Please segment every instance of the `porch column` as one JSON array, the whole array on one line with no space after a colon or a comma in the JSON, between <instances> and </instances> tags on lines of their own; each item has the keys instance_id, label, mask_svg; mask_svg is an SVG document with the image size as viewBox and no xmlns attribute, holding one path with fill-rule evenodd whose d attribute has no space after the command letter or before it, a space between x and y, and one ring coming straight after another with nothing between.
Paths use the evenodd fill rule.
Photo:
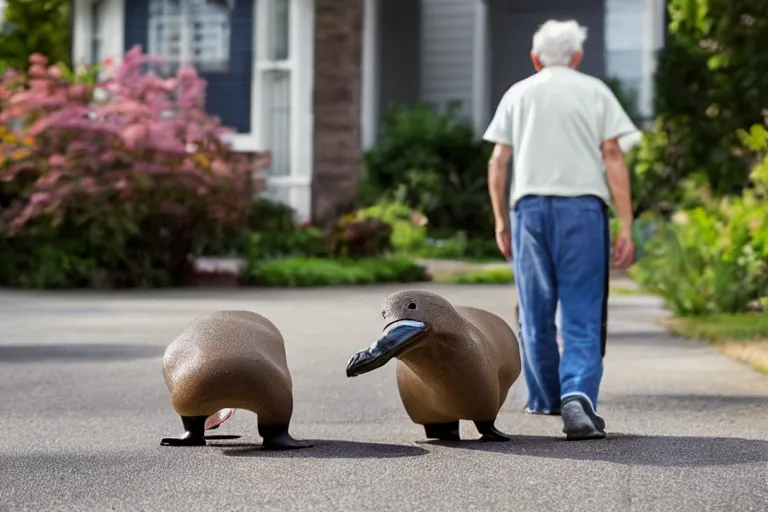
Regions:
<instances>
[{"instance_id":1,"label":"porch column","mask_svg":"<svg viewBox=\"0 0 768 512\"><path fill-rule=\"evenodd\" d=\"M345 210L355 197L363 163L361 141L362 50L364 4L363 0L316 0L315 24L314 157L314 167L312 187L312 205L313 220L323 224L328 223Z\"/></svg>"}]
</instances>

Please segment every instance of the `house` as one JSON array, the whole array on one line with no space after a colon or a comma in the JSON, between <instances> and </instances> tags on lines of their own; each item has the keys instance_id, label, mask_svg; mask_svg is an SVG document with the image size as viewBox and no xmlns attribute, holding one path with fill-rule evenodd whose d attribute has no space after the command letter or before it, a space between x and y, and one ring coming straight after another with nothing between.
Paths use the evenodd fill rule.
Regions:
<instances>
[{"instance_id":1,"label":"house","mask_svg":"<svg viewBox=\"0 0 768 512\"><path fill-rule=\"evenodd\" d=\"M169 63L193 62L209 83L205 108L237 131L232 144L240 150L269 150L272 154L268 194L292 206L301 220L329 218L353 198L361 171L363 151L375 144L387 104L425 101L440 105L458 100L462 106L461 113L481 134L505 88L533 72L528 55L534 30L548 18L574 18L589 28L582 70L598 76L616 76L637 92L639 111L650 118L656 51L663 45L666 15L665 0L368 0L73 0L73 56L76 63L98 62L109 56L116 60L133 45L141 45L147 53L163 56Z\"/></svg>"}]
</instances>

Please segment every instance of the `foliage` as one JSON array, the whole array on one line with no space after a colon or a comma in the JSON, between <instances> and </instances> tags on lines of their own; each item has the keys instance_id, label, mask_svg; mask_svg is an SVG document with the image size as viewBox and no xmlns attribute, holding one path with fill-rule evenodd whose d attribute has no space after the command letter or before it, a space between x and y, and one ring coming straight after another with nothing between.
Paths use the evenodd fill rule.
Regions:
<instances>
[{"instance_id":1,"label":"foliage","mask_svg":"<svg viewBox=\"0 0 768 512\"><path fill-rule=\"evenodd\" d=\"M422 258L439 259L474 260L498 260L502 258L495 241L493 237L477 238L469 238L465 232L459 231L450 237L442 238L428 238L413 254Z\"/></svg>"},{"instance_id":2,"label":"foliage","mask_svg":"<svg viewBox=\"0 0 768 512\"><path fill-rule=\"evenodd\" d=\"M412 108L395 106L389 112L377 147L365 155L366 176L361 185L360 200L365 204L371 204L383 197L423 213L429 220L430 229L464 230L470 233L488 233L493 222L491 207L487 192L487 163L491 149L488 144L476 139L472 125L458 119L454 105L441 112L423 104Z\"/></svg>"},{"instance_id":3,"label":"foliage","mask_svg":"<svg viewBox=\"0 0 768 512\"><path fill-rule=\"evenodd\" d=\"M409 253L423 245L427 235L426 225L428 221L425 216L403 204L389 201L380 201L375 205L359 210L356 215L358 219L378 219L388 224L392 229L390 240L391 247L396 251L402 253Z\"/></svg>"},{"instance_id":4,"label":"foliage","mask_svg":"<svg viewBox=\"0 0 768 512\"><path fill-rule=\"evenodd\" d=\"M309 258L295 258L268 262L251 269L251 277L254 283L263 286L298 287L317 286L354 285L397 282L417 282L430 280L423 267L406 259L380 259L340 260Z\"/></svg>"},{"instance_id":5,"label":"foliage","mask_svg":"<svg viewBox=\"0 0 768 512\"><path fill-rule=\"evenodd\" d=\"M392 227L382 220L375 218L360 219L354 212L342 217L336 224L329 236L330 253L333 258L345 258L356 259L378 257L390 251L391 243Z\"/></svg>"},{"instance_id":6,"label":"foliage","mask_svg":"<svg viewBox=\"0 0 768 512\"><path fill-rule=\"evenodd\" d=\"M259 232L268 231L276 232L285 231L290 231L296 229L293 210L288 206L282 203L264 198L258 198L251 203L248 212L248 226L250 230Z\"/></svg>"},{"instance_id":7,"label":"foliage","mask_svg":"<svg viewBox=\"0 0 768 512\"><path fill-rule=\"evenodd\" d=\"M71 0L5 0L4 20L0 36L0 66L3 72L7 68L24 69L33 53L45 55L54 63L69 64L71 55L70 9L72 4Z\"/></svg>"},{"instance_id":8,"label":"foliage","mask_svg":"<svg viewBox=\"0 0 768 512\"><path fill-rule=\"evenodd\" d=\"M231 226L226 229L218 225L214 227L213 237L200 240L195 250L196 256L241 257L256 261L284 257L303 256L320 256L327 255L328 251L324 232L310 226L297 226L294 220L294 212L290 207L282 203L265 198L257 198L251 202L248 208L246 230L241 226Z\"/></svg>"},{"instance_id":9,"label":"foliage","mask_svg":"<svg viewBox=\"0 0 768 512\"><path fill-rule=\"evenodd\" d=\"M511 268L500 268L496 269L487 269L464 272L451 276L445 278L441 280L442 282L458 284L509 284L514 282L513 273Z\"/></svg>"},{"instance_id":10,"label":"foliage","mask_svg":"<svg viewBox=\"0 0 768 512\"><path fill-rule=\"evenodd\" d=\"M743 141L752 163L752 185L740 196L711 200L706 194L701 197L702 206L680 211L673 218L673 223L665 227L649 245L649 255L633 269L633 273L643 287L662 296L674 313L680 316L744 312L757 307L765 308L768 295L768 178L768 132L763 125L756 125L748 132L742 130L737 134Z\"/></svg>"},{"instance_id":11,"label":"foliage","mask_svg":"<svg viewBox=\"0 0 768 512\"><path fill-rule=\"evenodd\" d=\"M703 317L686 317L673 319L670 326L676 332L688 338L703 339L714 342L737 341L768 340L768 314L744 313L742 314L720 314Z\"/></svg>"},{"instance_id":12,"label":"foliage","mask_svg":"<svg viewBox=\"0 0 768 512\"><path fill-rule=\"evenodd\" d=\"M301 227L303 228L284 231L258 231L250 234L248 253L248 261L255 262L275 259L297 257L327 257L329 252L325 233L320 229L312 227Z\"/></svg>"},{"instance_id":13,"label":"foliage","mask_svg":"<svg viewBox=\"0 0 768 512\"><path fill-rule=\"evenodd\" d=\"M763 110L768 104L768 54L761 49L768 47L768 3L763 0L672 0L669 4L671 21L668 42L661 54L655 78L655 109L658 116L654 132L646 135L641 147L632 152L628 161L637 174L634 186L637 192L636 213L651 208L668 215L679 202L690 203L695 197L689 192L707 184L714 195L738 194L748 183L749 166L740 148L736 130L762 122Z\"/></svg>"},{"instance_id":14,"label":"foliage","mask_svg":"<svg viewBox=\"0 0 768 512\"><path fill-rule=\"evenodd\" d=\"M253 162L234 152L220 138L226 130L202 109L205 84L190 67L181 68L174 78L163 79L141 73L147 58L136 48L127 54L111 78L94 85L64 78L60 66L48 66L46 58L33 54L27 74L7 73L0 85L0 125L5 132L0 140L0 231L4 261L0 271L0 282L16 286L152 286L181 284L190 270L190 254L201 238L212 237L216 229L238 229L246 224L246 208L252 195L251 171L265 160ZM52 254L63 263L57 276L53 268L37 266ZM105 99L97 102L97 90Z\"/></svg>"}]
</instances>

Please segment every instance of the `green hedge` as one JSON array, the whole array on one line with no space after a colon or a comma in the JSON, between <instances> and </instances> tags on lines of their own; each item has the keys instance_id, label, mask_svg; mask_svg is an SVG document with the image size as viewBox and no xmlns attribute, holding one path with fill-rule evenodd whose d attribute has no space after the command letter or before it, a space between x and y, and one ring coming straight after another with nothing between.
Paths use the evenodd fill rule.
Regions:
<instances>
[{"instance_id":1,"label":"green hedge","mask_svg":"<svg viewBox=\"0 0 768 512\"><path fill-rule=\"evenodd\" d=\"M497 269L492 269L471 271L460 273L440 280L445 283L462 284L510 284L514 282L513 273L511 268L501 268Z\"/></svg>"},{"instance_id":2,"label":"green hedge","mask_svg":"<svg viewBox=\"0 0 768 512\"><path fill-rule=\"evenodd\" d=\"M292 258L265 262L250 269L250 277L254 285L284 287L299 287L372 284L381 283L429 281L429 277L424 267L406 259L397 258L387 259L337 260L314 258Z\"/></svg>"}]
</instances>

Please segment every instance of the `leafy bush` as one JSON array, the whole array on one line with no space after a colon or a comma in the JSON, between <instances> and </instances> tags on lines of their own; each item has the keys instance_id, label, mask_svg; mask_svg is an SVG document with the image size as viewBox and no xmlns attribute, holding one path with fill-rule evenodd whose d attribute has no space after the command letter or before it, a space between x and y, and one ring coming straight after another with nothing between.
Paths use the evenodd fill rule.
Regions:
<instances>
[{"instance_id":1,"label":"leafy bush","mask_svg":"<svg viewBox=\"0 0 768 512\"><path fill-rule=\"evenodd\" d=\"M768 104L768 54L758 49L768 47L768 2L753 0L672 0L669 4L670 18L670 37L660 57L655 77L655 109L658 116L654 132L645 135L642 146L631 153L629 162L635 173L636 214L648 209L670 214L679 202L688 208L697 196L691 192L706 185L718 196L740 193L749 183L749 164L739 149L738 129L762 122L761 110Z\"/></svg>"},{"instance_id":2,"label":"leafy bush","mask_svg":"<svg viewBox=\"0 0 768 512\"><path fill-rule=\"evenodd\" d=\"M390 251L391 247L392 226L382 220L375 218L360 219L354 212L341 218L334 227L329 236L330 253L332 258L341 259L349 258L356 259L378 257Z\"/></svg>"},{"instance_id":3,"label":"leafy bush","mask_svg":"<svg viewBox=\"0 0 768 512\"><path fill-rule=\"evenodd\" d=\"M327 257L329 253L325 234L322 230L312 227L306 227L298 229L292 229L284 231L267 231L250 233L248 256L248 261L262 261L274 259L296 257Z\"/></svg>"},{"instance_id":4,"label":"leafy bush","mask_svg":"<svg viewBox=\"0 0 768 512\"><path fill-rule=\"evenodd\" d=\"M21 69L25 68L31 55L36 54L46 55L54 63L69 63L72 52L71 44L70 11L73 3L69 0L49 0L41 1L19 0L5 0L4 6L2 30L0 30L0 66L3 72L6 68Z\"/></svg>"},{"instance_id":5,"label":"leafy bush","mask_svg":"<svg viewBox=\"0 0 768 512\"><path fill-rule=\"evenodd\" d=\"M752 186L741 196L719 199L710 199L705 195L701 198L702 206L680 211L673 218L673 223L664 227L648 246L649 254L632 271L641 286L662 296L674 313L680 316L744 312L765 303L768 295L768 132L763 125L756 125L748 132L741 130L739 134L752 158Z\"/></svg>"},{"instance_id":6,"label":"leafy bush","mask_svg":"<svg viewBox=\"0 0 768 512\"><path fill-rule=\"evenodd\" d=\"M227 131L202 109L205 84L190 67L183 67L174 78L165 79L141 73L147 60L137 47L128 53L111 78L95 85L66 79L58 66L48 66L45 57L33 55L27 74L6 73L0 86L0 124L5 133L0 142L0 231L4 263L0 269L0 283L7 285L49 287L107 286L112 287L182 285L191 268L190 255L201 238L212 237L216 230L245 228L247 208L254 190L251 171L266 163L234 152L220 138ZM38 266L53 254L64 264L56 276L53 267ZM99 102L97 92L106 98Z\"/></svg>"},{"instance_id":7,"label":"leafy bush","mask_svg":"<svg viewBox=\"0 0 768 512\"><path fill-rule=\"evenodd\" d=\"M491 269L470 271L457 274L446 278L442 280L444 282L458 284L509 284L514 282L513 273L511 268L501 268L497 269Z\"/></svg>"},{"instance_id":8,"label":"leafy bush","mask_svg":"<svg viewBox=\"0 0 768 512\"><path fill-rule=\"evenodd\" d=\"M460 231L451 237L445 238L428 238L423 245L413 254L423 258L438 259L481 260L498 260L502 258L496 244L495 239L491 236L483 238L469 238L464 231Z\"/></svg>"},{"instance_id":9,"label":"leafy bush","mask_svg":"<svg viewBox=\"0 0 768 512\"><path fill-rule=\"evenodd\" d=\"M304 258L280 260L265 263L251 269L251 277L254 283L263 286L297 287L370 284L379 283L428 281L429 277L423 267L406 259L381 259L339 260Z\"/></svg>"},{"instance_id":10,"label":"leafy bush","mask_svg":"<svg viewBox=\"0 0 768 512\"><path fill-rule=\"evenodd\" d=\"M442 112L423 105L412 108L394 107L389 112L377 147L365 155L366 176L361 185L360 199L365 204L371 204L383 197L423 213L429 220L430 229L464 230L469 233L486 233L494 223L487 191L487 163L491 149L489 145L477 139L471 125L457 119L454 106Z\"/></svg>"},{"instance_id":11,"label":"leafy bush","mask_svg":"<svg viewBox=\"0 0 768 512\"><path fill-rule=\"evenodd\" d=\"M426 225L428 221L425 216L403 204L389 201L380 201L375 205L359 210L356 215L358 219L378 219L389 224L392 229L390 237L390 244L395 251L402 253L409 253L421 246L426 239L427 233Z\"/></svg>"}]
</instances>

